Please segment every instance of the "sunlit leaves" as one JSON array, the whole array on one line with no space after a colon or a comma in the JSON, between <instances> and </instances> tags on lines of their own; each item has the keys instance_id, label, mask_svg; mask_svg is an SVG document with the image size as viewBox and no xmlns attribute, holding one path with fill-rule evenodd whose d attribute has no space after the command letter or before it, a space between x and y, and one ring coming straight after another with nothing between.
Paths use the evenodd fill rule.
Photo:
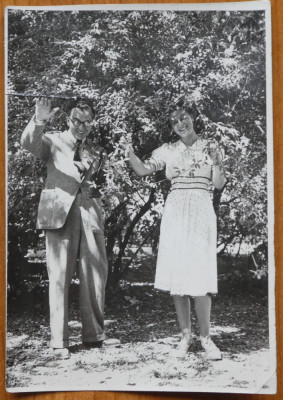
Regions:
<instances>
[{"instance_id":1,"label":"sunlit leaves","mask_svg":"<svg viewBox=\"0 0 283 400\"><path fill-rule=\"evenodd\" d=\"M95 127L92 133L93 140L101 143L108 153L108 160L105 167L106 184L102 190L106 216L107 241L118 223L121 227L114 239L114 245L119 247L129 224L148 198L151 188L155 185L154 178L137 178L130 170L118 142L123 138L132 142L137 154L145 160L153 149L175 139L167 118L171 103L183 94L200 109L206 125L204 137L219 144L225 153L224 163L228 180L220 200L219 217L219 243L234 243L242 238L255 244L266 240L266 182L265 59L264 20L262 12L196 12L120 11L110 12L57 12L9 10L9 68L8 91L80 97L90 100L95 110ZM9 98L9 207L16 210L11 220L16 231L20 232L32 226L31 219L36 212L36 201L43 185L44 167L19 148L20 134L33 112L34 104L32 98L16 97ZM162 177L157 185L157 192L150 210L138 223L130 242L141 242L159 222L169 183ZM48 129L66 129L64 112L52 120ZM54 103L65 111L67 101L54 98ZM22 198L28 199L29 208ZM231 240L231 232L237 232ZM114 212L118 206L119 216Z\"/></svg>"}]
</instances>

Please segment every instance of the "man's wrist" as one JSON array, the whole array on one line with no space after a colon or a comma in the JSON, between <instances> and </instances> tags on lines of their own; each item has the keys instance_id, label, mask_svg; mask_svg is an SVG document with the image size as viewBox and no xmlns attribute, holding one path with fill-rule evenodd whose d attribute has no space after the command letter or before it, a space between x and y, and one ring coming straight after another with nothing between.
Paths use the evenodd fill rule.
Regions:
<instances>
[{"instance_id":1,"label":"man's wrist","mask_svg":"<svg viewBox=\"0 0 283 400\"><path fill-rule=\"evenodd\" d=\"M35 115L34 120L35 124L38 125L45 125L47 121L48 120L44 120L37 118Z\"/></svg>"}]
</instances>

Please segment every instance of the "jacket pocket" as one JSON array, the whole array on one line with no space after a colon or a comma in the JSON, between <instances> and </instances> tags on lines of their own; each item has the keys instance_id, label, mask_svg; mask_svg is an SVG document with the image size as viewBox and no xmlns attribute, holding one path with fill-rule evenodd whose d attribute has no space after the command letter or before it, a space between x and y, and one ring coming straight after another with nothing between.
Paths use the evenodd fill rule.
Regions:
<instances>
[{"instance_id":1,"label":"jacket pocket","mask_svg":"<svg viewBox=\"0 0 283 400\"><path fill-rule=\"evenodd\" d=\"M102 211L101 203L100 199L93 198L88 201L85 208L86 214L83 220L87 220L89 225L91 228L93 232L103 232L104 228L104 219Z\"/></svg>"},{"instance_id":2,"label":"jacket pocket","mask_svg":"<svg viewBox=\"0 0 283 400\"><path fill-rule=\"evenodd\" d=\"M57 196L56 193L55 189L43 189L42 193L41 193L39 205L38 210L38 222L40 226L47 226L51 223L55 200L56 196Z\"/></svg>"}]
</instances>

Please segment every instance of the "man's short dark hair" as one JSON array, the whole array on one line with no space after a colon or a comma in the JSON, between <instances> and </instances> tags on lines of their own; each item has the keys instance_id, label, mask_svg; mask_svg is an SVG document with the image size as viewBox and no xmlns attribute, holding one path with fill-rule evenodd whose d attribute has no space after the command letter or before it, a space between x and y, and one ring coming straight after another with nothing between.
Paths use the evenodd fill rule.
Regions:
<instances>
[{"instance_id":1,"label":"man's short dark hair","mask_svg":"<svg viewBox=\"0 0 283 400\"><path fill-rule=\"evenodd\" d=\"M91 117L94 118L94 113L92 108L87 102L83 101L78 101L71 103L68 108L67 112L70 117L70 115L73 109L78 109L84 112L91 112L89 113L93 116Z\"/></svg>"}]
</instances>

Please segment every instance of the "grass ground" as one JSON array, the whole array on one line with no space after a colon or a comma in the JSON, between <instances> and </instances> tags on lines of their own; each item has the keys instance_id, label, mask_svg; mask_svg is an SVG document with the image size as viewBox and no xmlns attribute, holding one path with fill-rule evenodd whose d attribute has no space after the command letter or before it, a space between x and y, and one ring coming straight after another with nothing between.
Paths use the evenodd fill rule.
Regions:
<instances>
[{"instance_id":1,"label":"grass ground","mask_svg":"<svg viewBox=\"0 0 283 400\"><path fill-rule=\"evenodd\" d=\"M47 390L74 390L78 389L101 390L117 389L130 390L160 390L199 391L206 390L219 391L223 390L255 392L261 389L268 391L274 384L274 376L272 368L274 360L270 359L268 329L268 301L266 283L243 280L237 275L222 277L219 283L219 294L213 300L212 326L211 331L212 338L223 352L223 360L215 362L206 360L198 339L198 329L194 311L192 315L193 331L195 339L192 349L184 360L177 360L171 356L180 339L176 316L170 296L153 288L154 264L152 259L147 258L130 270L126 280L121 282L117 289L108 293L105 314L107 337L120 339L120 344L113 347L86 350L81 347L81 327L78 304L78 285L75 281L70 288L70 326L71 359L62 361L54 360L48 347L49 337L48 294L46 281L28 292L23 289L9 296L7 334L7 386L12 390L22 390L27 387L32 391Z\"/></svg>"}]
</instances>

